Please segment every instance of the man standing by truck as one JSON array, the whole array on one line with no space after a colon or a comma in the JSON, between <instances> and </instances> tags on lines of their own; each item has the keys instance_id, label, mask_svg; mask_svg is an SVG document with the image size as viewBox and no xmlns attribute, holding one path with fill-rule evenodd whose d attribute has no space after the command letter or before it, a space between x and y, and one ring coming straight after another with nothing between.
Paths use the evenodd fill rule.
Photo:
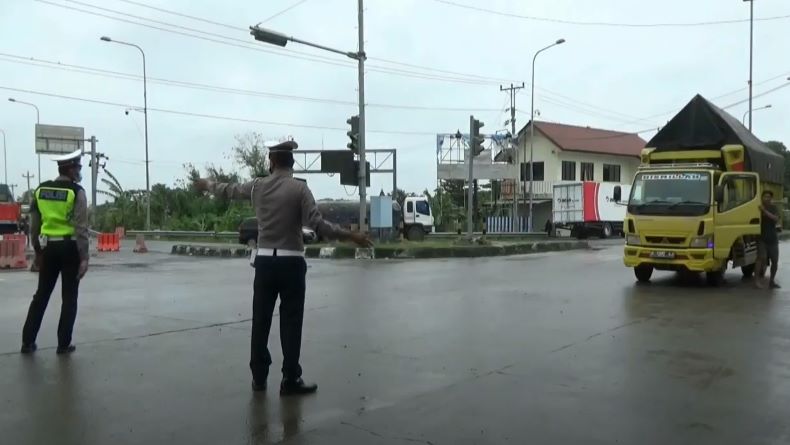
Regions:
<instances>
[{"instance_id":1,"label":"man standing by truck","mask_svg":"<svg viewBox=\"0 0 790 445\"><path fill-rule=\"evenodd\" d=\"M780 287L775 280L778 268L779 246L776 225L779 220L779 214L777 208L772 203L774 195L771 191L765 190L762 195L762 204L760 205L761 217L761 233L758 247L757 274L757 283L758 287L765 288L764 278L765 268L770 260L770 280L768 284L771 289L779 289Z\"/></svg>"}]
</instances>

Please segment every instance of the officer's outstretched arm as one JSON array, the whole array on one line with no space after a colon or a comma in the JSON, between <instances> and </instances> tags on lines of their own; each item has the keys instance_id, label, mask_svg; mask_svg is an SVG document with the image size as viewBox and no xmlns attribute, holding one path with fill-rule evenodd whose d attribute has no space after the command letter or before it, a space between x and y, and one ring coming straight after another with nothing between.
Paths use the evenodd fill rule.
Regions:
<instances>
[{"instance_id":1,"label":"officer's outstretched arm","mask_svg":"<svg viewBox=\"0 0 790 445\"><path fill-rule=\"evenodd\" d=\"M304 185L302 193L301 211L302 215L302 225L312 229L323 238L331 240L348 240L351 236L351 232L337 225L325 220L318 209L312 193L308 187Z\"/></svg>"},{"instance_id":2,"label":"officer's outstretched arm","mask_svg":"<svg viewBox=\"0 0 790 445\"><path fill-rule=\"evenodd\" d=\"M203 192L208 192L218 197L233 200L247 200L251 199L253 191L258 182L257 178L245 183L220 183L205 179L200 179L195 181L194 185L197 190Z\"/></svg>"}]
</instances>

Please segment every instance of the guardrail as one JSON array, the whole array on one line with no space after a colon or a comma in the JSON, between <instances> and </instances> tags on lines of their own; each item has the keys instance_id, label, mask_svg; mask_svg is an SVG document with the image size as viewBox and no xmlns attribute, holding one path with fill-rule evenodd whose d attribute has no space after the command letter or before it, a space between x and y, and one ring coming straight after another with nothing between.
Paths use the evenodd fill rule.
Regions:
<instances>
[{"instance_id":1,"label":"guardrail","mask_svg":"<svg viewBox=\"0 0 790 445\"><path fill-rule=\"evenodd\" d=\"M143 231L130 230L126 232L127 236L133 237L137 235L142 235L151 239L161 238L202 239L235 239L239 236L238 232L214 232L192 231L165 231L161 230Z\"/></svg>"},{"instance_id":2,"label":"guardrail","mask_svg":"<svg viewBox=\"0 0 790 445\"><path fill-rule=\"evenodd\" d=\"M159 230L149 231L138 231L130 230L125 233L131 238L139 234L144 236L148 239L164 238L181 239L237 239L239 235L238 232L212 232L190 231L163 231ZM494 238L523 238L539 240L547 238L546 233L535 233L487 232L486 236ZM457 238L459 235L455 232L435 232L427 234L426 238L437 239ZM476 232L475 236L483 236L482 232ZM464 236L464 231L460 236Z\"/></svg>"}]
</instances>

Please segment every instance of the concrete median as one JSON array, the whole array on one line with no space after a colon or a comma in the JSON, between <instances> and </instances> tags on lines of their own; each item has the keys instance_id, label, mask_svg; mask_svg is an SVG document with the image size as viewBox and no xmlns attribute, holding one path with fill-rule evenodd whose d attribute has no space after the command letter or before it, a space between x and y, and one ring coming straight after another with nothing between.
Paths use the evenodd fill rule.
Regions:
<instances>
[{"instance_id":1,"label":"concrete median","mask_svg":"<svg viewBox=\"0 0 790 445\"><path fill-rule=\"evenodd\" d=\"M590 248L589 241L567 240L561 241L541 241L484 245L426 245L422 246L418 244L377 246L372 249L363 249L348 245L341 244L329 246L307 246L305 250L305 256L309 258L336 259L416 259L489 257L584 249ZM245 247L236 247L201 245L174 245L171 252L175 255L230 258L241 258L250 256L250 249Z\"/></svg>"}]
</instances>

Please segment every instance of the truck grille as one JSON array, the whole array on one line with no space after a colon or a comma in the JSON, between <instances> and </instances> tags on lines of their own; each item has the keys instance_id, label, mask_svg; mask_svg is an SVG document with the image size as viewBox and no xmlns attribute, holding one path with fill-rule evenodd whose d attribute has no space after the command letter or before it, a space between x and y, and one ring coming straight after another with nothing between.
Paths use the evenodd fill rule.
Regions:
<instances>
[{"instance_id":1,"label":"truck grille","mask_svg":"<svg viewBox=\"0 0 790 445\"><path fill-rule=\"evenodd\" d=\"M687 239L684 237L675 237L653 236L646 236L645 239L646 242L653 245L683 245Z\"/></svg>"}]
</instances>

